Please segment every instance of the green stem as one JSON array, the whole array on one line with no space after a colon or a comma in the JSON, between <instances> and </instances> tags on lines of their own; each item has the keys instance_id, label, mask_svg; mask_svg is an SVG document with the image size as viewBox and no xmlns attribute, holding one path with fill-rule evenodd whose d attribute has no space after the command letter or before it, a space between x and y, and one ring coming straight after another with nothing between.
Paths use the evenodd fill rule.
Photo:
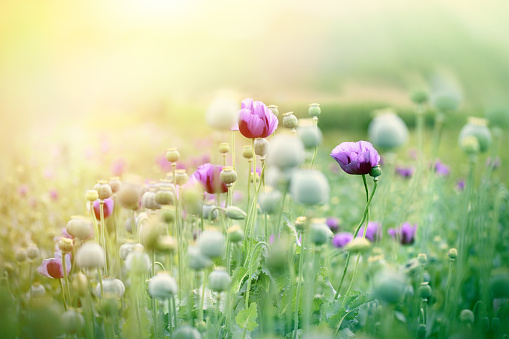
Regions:
<instances>
[{"instance_id":1,"label":"green stem","mask_svg":"<svg viewBox=\"0 0 509 339\"><path fill-rule=\"evenodd\" d=\"M60 285L62 301L63 301L65 311L67 311L68 307L67 309L67 303L66 303L64 290L61 279L58 279Z\"/></svg>"},{"instance_id":2,"label":"green stem","mask_svg":"<svg viewBox=\"0 0 509 339\"><path fill-rule=\"evenodd\" d=\"M298 277L296 293L296 297L294 315L294 325L293 338L297 337L298 324L299 320L299 306L300 292L300 288L302 283L303 277L302 271L303 267L304 251L305 235L304 233L300 233L301 239L301 249L299 257Z\"/></svg>"}]
</instances>

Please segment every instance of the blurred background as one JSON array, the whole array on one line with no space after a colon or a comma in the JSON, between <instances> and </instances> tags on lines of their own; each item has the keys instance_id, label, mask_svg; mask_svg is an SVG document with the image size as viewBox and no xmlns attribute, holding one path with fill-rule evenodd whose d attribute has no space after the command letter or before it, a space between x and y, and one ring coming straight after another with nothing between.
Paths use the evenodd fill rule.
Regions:
<instances>
[{"instance_id":1,"label":"blurred background","mask_svg":"<svg viewBox=\"0 0 509 339\"><path fill-rule=\"evenodd\" d=\"M80 158L110 152L125 158L129 152L144 151L153 159L168 147L184 144L207 129L203 117L210 102L219 94L225 93L239 101L247 97L279 105L280 112L291 111L304 115L310 102L322 103L321 128L342 130L348 135L365 136L371 113L376 108L393 107L412 126L413 108L408 93L414 89L425 89L432 94L446 91L461 99L462 104L456 116L450 119L449 126L460 128L469 115L483 116L490 105L505 105L508 95L509 78L508 1L467 2L458 0L434 0L422 2L398 0L324 1L204 1L170 0L10 1L0 1L0 151L5 155L0 175L6 175L6 166L33 160L49 163L58 154L69 152ZM130 166L142 165L128 159Z\"/></svg>"}]
</instances>

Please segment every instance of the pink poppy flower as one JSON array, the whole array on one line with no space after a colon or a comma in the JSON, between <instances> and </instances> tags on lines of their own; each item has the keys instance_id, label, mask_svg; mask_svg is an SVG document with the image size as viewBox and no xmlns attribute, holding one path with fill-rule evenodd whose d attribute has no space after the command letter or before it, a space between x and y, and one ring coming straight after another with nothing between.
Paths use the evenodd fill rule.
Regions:
<instances>
[{"instance_id":1,"label":"pink poppy flower","mask_svg":"<svg viewBox=\"0 0 509 339\"><path fill-rule=\"evenodd\" d=\"M109 217L112 214L114 206L114 202L112 198L109 198L104 200L104 204L103 213L105 219ZM94 201L93 205L94 211L95 216L97 220L100 220L100 201L99 199L95 201Z\"/></svg>"},{"instance_id":2,"label":"pink poppy flower","mask_svg":"<svg viewBox=\"0 0 509 339\"><path fill-rule=\"evenodd\" d=\"M228 191L227 187L220 179L220 174L222 170L222 166L217 165L213 165L207 162L206 164L199 166L197 170L192 174L190 179L193 178L201 184L204 188L206 192L211 194L218 193L224 193Z\"/></svg>"},{"instance_id":3,"label":"pink poppy flower","mask_svg":"<svg viewBox=\"0 0 509 339\"><path fill-rule=\"evenodd\" d=\"M239 112L238 126L240 132L244 137L252 139L255 138L265 138L271 135L275 131L278 126L278 119L274 114L265 104L260 101L253 101L253 99L248 98L242 101L241 108Z\"/></svg>"},{"instance_id":4,"label":"pink poppy flower","mask_svg":"<svg viewBox=\"0 0 509 339\"><path fill-rule=\"evenodd\" d=\"M41 265L37 269L38 273L47 277L52 278L59 279L64 278L64 274L62 262L62 257L60 252L55 252L54 254L55 258L44 259ZM71 265L70 254L65 254L66 271L66 275L70 275L69 274L71 270Z\"/></svg>"}]
</instances>

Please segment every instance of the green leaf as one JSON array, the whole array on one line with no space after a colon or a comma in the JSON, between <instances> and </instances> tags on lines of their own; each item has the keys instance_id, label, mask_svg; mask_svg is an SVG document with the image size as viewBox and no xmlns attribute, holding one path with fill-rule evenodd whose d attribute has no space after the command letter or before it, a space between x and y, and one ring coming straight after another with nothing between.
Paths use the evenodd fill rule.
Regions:
<instances>
[{"instance_id":1,"label":"green leaf","mask_svg":"<svg viewBox=\"0 0 509 339\"><path fill-rule=\"evenodd\" d=\"M258 316L257 311L257 305L255 302L251 303L248 309L245 309L239 312L235 318L236 322L241 328L246 329L250 331L254 330L258 325L256 321Z\"/></svg>"}]
</instances>

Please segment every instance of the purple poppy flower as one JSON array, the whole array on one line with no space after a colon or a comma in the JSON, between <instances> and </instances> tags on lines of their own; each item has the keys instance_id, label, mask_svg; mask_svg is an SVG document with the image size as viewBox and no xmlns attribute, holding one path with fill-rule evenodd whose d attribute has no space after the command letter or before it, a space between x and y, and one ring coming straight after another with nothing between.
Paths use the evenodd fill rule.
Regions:
<instances>
[{"instance_id":1,"label":"purple poppy flower","mask_svg":"<svg viewBox=\"0 0 509 339\"><path fill-rule=\"evenodd\" d=\"M265 104L260 101L253 101L253 99L248 98L242 101L241 108L239 112L238 126L240 132L244 137L252 139L255 138L266 138L272 134L278 126L278 119L274 114Z\"/></svg>"},{"instance_id":2,"label":"purple poppy flower","mask_svg":"<svg viewBox=\"0 0 509 339\"><path fill-rule=\"evenodd\" d=\"M217 165L213 165L207 162L206 164L199 166L197 170L190 176L197 180L204 188L206 192L211 194L218 193L224 193L228 191L227 187L220 179L220 174L222 170L222 166Z\"/></svg>"},{"instance_id":3,"label":"purple poppy flower","mask_svg":"<svg viewBox=\"0 0 509 339\"><path fill-rule=\"evenodd\" d=\"M348 232L342 232L335 235L332 240L332 244L334 247L341 248L347 245L353 238L353 234L352 234Z\"/></svg>"},{"instance_id":4,"label":"purple poppy flower","mask_svg":"<svg viewBox=\"0 0 509 339\"><path fill-rule=\"evenodd\" d=\"M417 224L411 225L410 223L406 222L398 229L389 228L388 232L395 240L397 236L398 237L401 244L405 245L409 245L414 243L415 239L415 235L417 227Z\"/></svg>"},{"instance_id":5,"label":"purple poppy flower","mask_svg":"<svg viewBox=\"0 0 509 339\"><path fill-rule=\"evenodd\" d=\"M339 219L335 217L330 217L326 219L326 223L329 228L332 232L336 232L338 230L339 226Z\"/></svg>"},{"instance_id":6,"label":"purple poppy flower","mask_svg":"<svg viewBox=\"0 0 509 339\"><path fill-rule=\"evenodd\" d=\"M457 186L458 190L462 191L466 188L465 187L466 184L464 179L459 179L461 180L458 180L456 184L457 184Z\"/></svg>"},{"instance_id":7,"label":"purple poppy flower","mask_svg":"<svg viewBox=\"0 0 509 339\"><path fill-rule=\"evenodd\" d=\"M112 198L109 198L104 200L104 202L103 215L105 219L109 217L112 214L114 206L114 202ZM99 199L94 201L93 206L95 216L97 220L100 220L100 201Z\"/></svg>"},{"instance_id":8,"label":"purple poppy flower","mask_svg":"<svg viewBox=\"0 0 509 339\"><path fill-rule=\"evenodd\" d=\"M349 174L360 175L364 175L369 174L372 168L379 165L380 157L378 153L375 149L372 144L366 141L361 141L357 142L344 142L337 146L332 150L331 155L339 164L344 171Z\"/></svg>"},{"instance_id":9,"label":"purple poppy flower","mask_svg":"<svg viewBox=\"0 0 509 339\"><path fill-rule=\"evenodd\" d=\"M366 238L371 241L373 242L377 239L379 235L380 225L378 222L372 221L368 223L368 224L366 232ZM359 231L357 235L357 237L362 237L364 233L364 226L362 226Z\"/></svg>"},{"instance_id":10,"label":"purple poppy flower","mask_svg":"<svg viewBox=\"0 0 509 339\"><path fill-rule=\"evenodd\" d=\"M449 166L445 165L438 160L435 163L435 171L437 175L443 176L447 176L450 174L450 170Z\"/></svg>"},{"instance_id":11,"label":"purple poppy flower","mask_svg":"<svg viewBox=\"0 0 509 339\"><path fill-rule=\"evenodd\" d=\"M37 269L38 273L47 277L59 279L64 278L64 274L62 262L62 256L60 252L55 252L54 254L55 258L44 259L41 265ZM71 270L71 265L70 254L65 254L66 271L66 275L70 275L69 274Z\"/></svg>"},{"instance_id":12,"label":"purple poppy flower","mask_svg":"<svg viewBox=\"0 0 509 339\"><path fill-rule=\"evenodd\" d=\"M408 178L412 176L415 170L414 167L397 167L395 170L398 174L405 178Z\"/></svg>"}]
</instances>

